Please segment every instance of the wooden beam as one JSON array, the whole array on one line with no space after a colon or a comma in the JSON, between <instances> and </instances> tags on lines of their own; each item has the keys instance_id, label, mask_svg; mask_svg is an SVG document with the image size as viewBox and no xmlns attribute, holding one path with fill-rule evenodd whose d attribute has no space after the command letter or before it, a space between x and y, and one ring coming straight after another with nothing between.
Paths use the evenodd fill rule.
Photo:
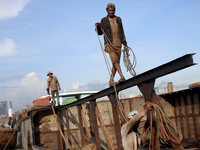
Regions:
<instances>
[{"instance_id":1,"label":"wooden beam","mask_svg":"<svg viewBox=\"0 0 200 150\"><path fill-rule=\"evenodd\" d=\"M108 146L109 148L109 150L114 150L114 147L108 133L104 124L102 117L98 108L98 106L96 106L96 114L98 118L98 120L101 126L101 128L103 132L105 138Z\"/></svg>"}]
</instances>

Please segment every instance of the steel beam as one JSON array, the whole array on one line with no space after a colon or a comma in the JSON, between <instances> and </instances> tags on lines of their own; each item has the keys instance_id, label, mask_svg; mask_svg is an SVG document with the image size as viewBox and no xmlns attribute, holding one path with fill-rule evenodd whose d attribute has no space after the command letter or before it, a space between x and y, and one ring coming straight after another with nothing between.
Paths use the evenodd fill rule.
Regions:
<instances>
[{"instance_id":1,"label":"steel beam","mask_svg":"<svg viewBox=\"0 0 200 150\"><path fill-rule=\"evenodd\" d=\"M92 118L91 123L93 126L93 131L95 135L96 150L101 150L100 141L99 133L98 128L98 124L96 114L96 100L92 100L94 101L90 101L91 107L91 116Z\"/></svg>"},{"instance_id":2,"label":"steel beam","mask_svg":"<svg viewBox=\"0 0 200 150\"><path fill-rule=\"evenodd\" d=\"M146 81L152 80L165 75L172 73L185 68L186 68L196 64L193 63L193 55L195 54L188 54L181 57L167 63L157 67L148 71L138 75L125 81L126 82L121 83L116 86L118 92L119 91L120 91L131 87L142 83ZM65 109L71 107L82 104L89 101L103 97L115 92L113 87L112 87L105 89L89 96L81 99L72 103L68 104L69 105L60 106L59 110Z\"/></svg>"},{"instance_id":3,"label":"steel beam","mask_svg":"<svg viewBox=\"0 0 200 150\"><path fill-rule=\"evenodd\" d=\"M82 118L81 114L82 106L81 105L77 105L78 111L79 123L80 127L79 125L81 136L81 138L82 148L85 143L84 131Z\"/></svg>"},{"instance_id":4,"label":"steel beam","mask_svg":"<svg viewBox=\"0 0 200 150\"><path fill-rule=\"evenodd\" d=\"M115 130L117 145L117 150L123 150L121 134L121 127L119 118L119 114L117 110L118 105L117 102L115 94L112 94L108 95L108 96L112 105L112 109L114 121Z\"/></svg>"},{"instance_id":5,"label":"steel beam","mask_svg":"<svg viewBox=\"0 0 200 150\"><path fill-rule=\"evenodd\" d=\"M66 116L65 114L66 118L65 116L66 120L66 124L67 130L67 135L69 144L71 144L71 140L70 128L68 116L68 110L65 110ZM71 146L72 146L73 145L71 145Z\"/></svg>"}]
</instances>

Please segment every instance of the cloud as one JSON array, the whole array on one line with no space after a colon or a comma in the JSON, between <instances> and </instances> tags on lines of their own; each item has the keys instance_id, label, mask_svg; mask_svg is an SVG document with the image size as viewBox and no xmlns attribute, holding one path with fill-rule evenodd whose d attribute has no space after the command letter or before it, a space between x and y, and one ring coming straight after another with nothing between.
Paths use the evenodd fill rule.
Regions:
<instances>
[{"instance_id":1,"label":"cloud","mask_svg":"<svg viewBox=\"0 0 200 150\"><path fill-rule=\"evenodd\" d=\"M5 87L0 87L0 94L1 96L0 101L12 101L14 111L18 110L23 109L25 104L33 105L32 101L41 97L42 96L46 95L46 80L42 81L39 80L37 76L34 72L32 72L27 75L19 82L18 82L15 80L10 82L9 86Z\"/></svg>"},{"instance_id":2,"label":"cloud","mask_svg":"<svg viewBox=\"0 0 200 150\"><path fill-rule=\"evenodd\" d=\"M3 20L13 18L17 16L19 12L23 10L26 5L29 4L27 3L31 1L29 0L0 0L0 21Z\"/></svg>"},{"instance_id":3,"label":"cloud","mask_svg":"<svg viewBox=\"0 0 200 150\"><path fill-rule=\"evenodd\" d=\"M2 57L16 54L18 52L14 49L16 49L16 46L13 40L14 39L8 39L6 38L2 41L0 41L0 57Z\"/></svg>"},{"instance_id":4,"label":"cloud","mask_svg":"<svg viewBox=\"0 0 200 150\"><path fill-rule=\"evenodd\" d=\"M83 85L85 84L78 82L75 83L71 86L73 87L69 89L72 91L78 91L82 89L83 91L83 89L86 90L88 89Z\"/></svg>"},{"instance_id":5,"label":"cloud","mask_svg":"<svg viewBox=\"0 0 200 150\"><path fill-rule=\"evenodd\" d=\"M82 83L78 82L74 83L70 89L69 88L69 92L76 91L76 92L81 91L99 91L105 89L107 87L107 83L101 83L100 81L96 80L92 80L88 82L89 83L85 85Z\"/></svg>"}]
</instances>

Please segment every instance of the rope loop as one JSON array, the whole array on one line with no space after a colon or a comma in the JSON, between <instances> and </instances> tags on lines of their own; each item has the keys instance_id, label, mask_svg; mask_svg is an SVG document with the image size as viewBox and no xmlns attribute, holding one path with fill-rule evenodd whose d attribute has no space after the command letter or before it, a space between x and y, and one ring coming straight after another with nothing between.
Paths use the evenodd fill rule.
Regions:
<instances>
[{"instance_id":1,"label":"rope loop","mask_svg":"<svg viewBox=\"0 0 200 150\"><path fill-rule=\"evenodd\" d=\"M148 104L149 104L154 108L151 112L150 110L150 135L151 133L150 140L149 149L153 149L153 133L152 135L153 120L157 121L156 122L157 136L157 138L161 140L159 141L164 144L168 144L170 140L171 141L178 143L176 142L181 142L183 138L183 136L179 128L166 116L158 105L153 103L147 102L146 102L144 106ZM174 131L178 134L178 136L173 134L173 130ZM169 132L167 134L166 128ZM170 136L169 134L170 132Z\"/></svg>"}]
</instances>

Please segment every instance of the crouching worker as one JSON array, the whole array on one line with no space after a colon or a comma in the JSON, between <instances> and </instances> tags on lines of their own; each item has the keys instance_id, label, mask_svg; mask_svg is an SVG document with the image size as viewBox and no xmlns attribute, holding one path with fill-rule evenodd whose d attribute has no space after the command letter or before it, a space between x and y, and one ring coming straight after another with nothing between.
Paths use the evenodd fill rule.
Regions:
<instances>
[{"instance_id":1,"label":"crouching worker","mask_svg":"<svg viewBox=\"0 0 200 150\"><path fill-rule=\"evenodd\" d=\"M141 119L143 117L150 111L154 108L149 104L148 103L146 108L147 109L145 109L139 113L137 111L133 111L129 113L128 117L130 120L122 126L121 130L122 140L122 144L124 148L124 150L137 150L141 144L146 142L148 140L147 136L148 134L148 130L146 130L141 136L137 130L138 127Z\"/></svg>"},{"instance_id":2,"label":"crouching worker","mask_svg":"<svg viewBox=\"0 0 200 150\"><path fill-rule=\"evenodd\" d=\"M50 88L51 89L51 93L53 101L53 103L54 107L56 103L55 99L55 95L56 93L58 105L60 105L59 100L59 93L58 89L61 90L59 82L56 76L53 76L53 74L50 70L47 74L48 77L49 75L49 78L47 80L47 92L50 96L49 89Z\"/></svg>"}]
</instances>

